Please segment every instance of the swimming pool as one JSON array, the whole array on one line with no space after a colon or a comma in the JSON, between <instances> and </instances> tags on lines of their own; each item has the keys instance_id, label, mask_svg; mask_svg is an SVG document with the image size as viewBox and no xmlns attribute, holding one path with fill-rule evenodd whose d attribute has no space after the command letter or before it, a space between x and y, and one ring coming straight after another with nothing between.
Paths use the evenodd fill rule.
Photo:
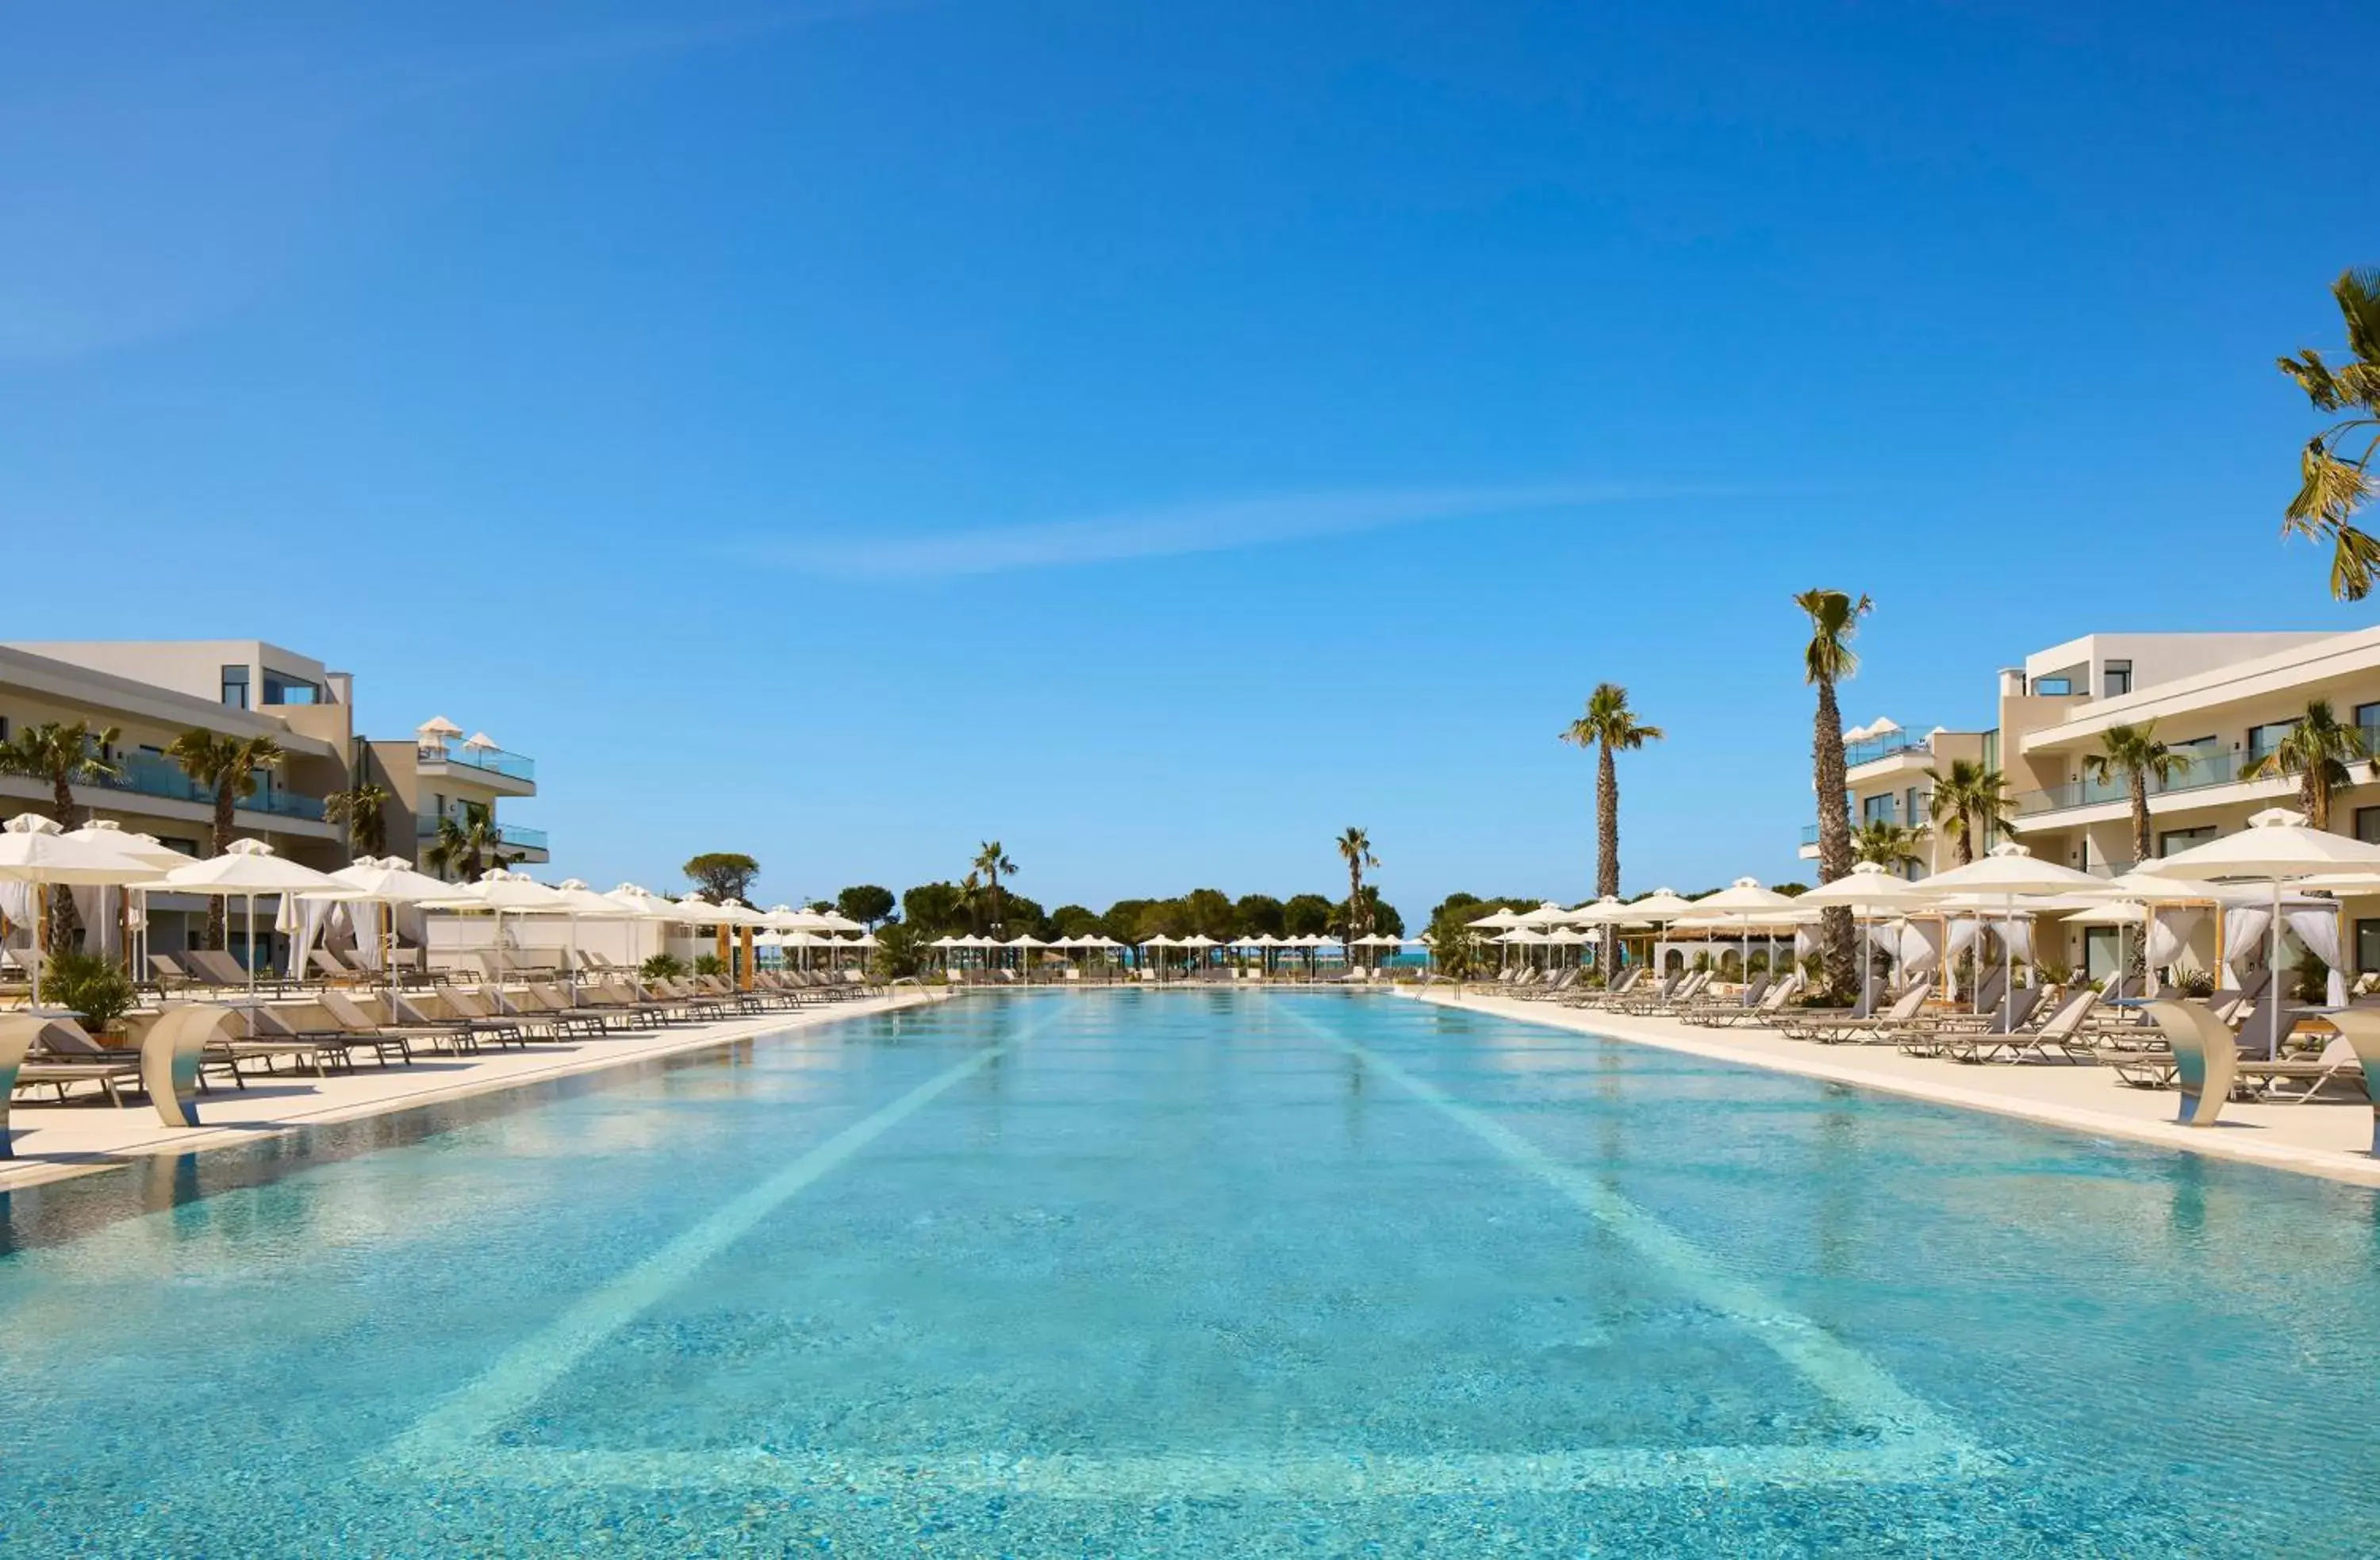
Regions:
<instances>
[{"instance_id":1,"label":"swimming pool","mask_svg":"<svg viewBox=\"0 0 2380 1560\"><path fill-rule=\"evenodd\" d=\"M965 1000L736 1045L711 1055L16 1194L0 1279L0 1551L53 1554L2368 1554L2380 1548L2380 1232L2372 1191L2050 1130L1369 993L1113 992Z\"/></svg>"}]
</instances>

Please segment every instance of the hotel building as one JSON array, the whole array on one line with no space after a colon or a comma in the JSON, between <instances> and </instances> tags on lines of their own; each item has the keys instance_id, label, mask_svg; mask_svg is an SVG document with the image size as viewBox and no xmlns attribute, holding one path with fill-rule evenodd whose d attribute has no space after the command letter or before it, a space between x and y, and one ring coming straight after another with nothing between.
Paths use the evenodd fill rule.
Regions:
<instances>
[{"instance_id":1,"label":"hotel building","mask_svg":"<svg viewBox=\"0 0 2380 1560\"><path fill-rule=\"evenodd\" d=\"M419 860L434 839L440 817L463 818L471 803L485 805L506 857L535 864L550 859L543 833L495 818L498 802L536 795L533 763L439 719L397 742L370 739L356 731L353 676L312 658L259 640L187 641L15 642L0 646L0 741L42 723L87 723L95 733L114 726L119 735L97 753L116 772L111 777L72 786L73 800L91 818L111 819L190 854L208 854L213 798L165 754L174 738L195 726L237 737L268 736L285 750L284 763L257 776L254 793L235 803L237 832L270 842L277 853L322 871L342 867L348 859L346 830L325 819L325 798L364 782L389 793L382 820L389 852ZM158 896L152 904L153 946L185 946L203 922L204 904L183 896ZM46 779L0 774L0 811L48 810L54 800Z\"/></svg>"},{"instance_id":2,"label":"hotel building","mask_svg":"<svg viewBox=\"0 0 2380 1560\"><path fill-rule=\"evenodd\" d=\"M2043 858L2099 875L2114 875L2134 865L2128 781L2119 774L2104 783L2089 778L2084 762L2112 725L2153 725L2157 738L2188 757L2187 766L2170 781L2150 783L2151 854L2164 856L2240 828L2260 809L2296 803L2298 778L2249 774L2316 700L2328 701L2338 722L2361 728L2368 749L2380 754L2380 628L2338 633L2093 634L2040 651L1998 672L1992 723L1971 729L1904 730L1888 720L1846 735L1847 805L1853 826L1871 819L1925 824L1935 775L1958 758L1976 759L2002 773L2013 801L2010 819L2023 844ZM2349 786L2333 795L2330 828L2380 844L2380 780L2367 764L2356 764ZM2350 952L2357 970L2380 969L2380 898L2349 901ZM1936 830L1920 849L1927 859L1912 875L1925 875L1954 864L1955 846ZM1801 856L1815 860L1816 829L1804 829Z\"/></svg>"}]
</instances>

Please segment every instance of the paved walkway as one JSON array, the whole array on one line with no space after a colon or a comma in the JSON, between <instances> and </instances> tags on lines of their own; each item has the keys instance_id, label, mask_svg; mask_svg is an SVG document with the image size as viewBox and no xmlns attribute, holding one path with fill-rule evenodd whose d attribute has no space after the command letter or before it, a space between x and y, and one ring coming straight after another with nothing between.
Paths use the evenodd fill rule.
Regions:
<instances>
[{"instance_id":1,"label":"paved walkway","mask_svg":"<svg viewBox=\"0 0 2380 1560\"><path fill-rule=\"evenodd\" d=\"M2370 1153L2374 1118L2370 1106L2339 1096L2339 1103L2227 1104L2215 1127L2189 1128L2176 1124L2177 1093L2126 1087L2107 1067L2055 1064L1975 1065L1905 1055L1893 1046L1831 1046L1791 1040L1768 1029L1708 1030L1669 1019L1595 1013L1542 1003L1440 990L1421 992L1419 999L1512 1018L1868 1088L1941 1103L1994 1112L2085 1132L2124 1138L2360 1184L2380 1187L2380 1162Z\"/></svg>"},{"instance_id":2,"label":"paved walkway","mask_svg":"<svg viewBox=\"0 0 2380 1560\"><path fill-rule=\"evenodd\" d=\"M422 1054L414 1064L383 1069L361 1060L355 1073L250 1075L245 1091L217 1081L199 1102L200 1127L166 1127L145 1101L133 1100L121 1109L91 1103L59 1105L17 1104L12 1115L14 1159L0 1161L0 1191L109 1168L134 1155L174 1154L237 1145L299 1127L410 1109L440 1102L634 1063L656 1057L942 1000L920 990L906 990L889 997L865 998L717 1023L552 1043L463 1057Z\"/></svg>"}]
</instances>

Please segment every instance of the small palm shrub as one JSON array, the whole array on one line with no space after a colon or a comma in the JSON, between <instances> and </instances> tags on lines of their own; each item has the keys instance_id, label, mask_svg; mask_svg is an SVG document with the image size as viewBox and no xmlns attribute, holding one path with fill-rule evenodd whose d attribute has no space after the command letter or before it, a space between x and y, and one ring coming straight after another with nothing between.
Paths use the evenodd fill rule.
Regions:
<instances>
[{"instance_id":1,"label":"small palm shrub","mask_svg":"<svg viewBox=\"0 0 2380 1560\"><path fill-rule=\"evenodd\" d=\"M78 1015L87 1029L95 1033L115 1023L137 1005L137 994L131 982L113 959L78 952L60 955L49 960L42 972L43 999Z\"/></svg>"},{"instance_id":2,"label":"small palm shrub","mask_svg":"<svg viewBox=\"0 0 2380 1560\"><path fill-rule=\"evenodd\" d=\"M640 975L647 980L669 980L684 976L688 970L685 961L671 953L662 952L648 957L639 967Z\"/></svg>"}]
</instances>

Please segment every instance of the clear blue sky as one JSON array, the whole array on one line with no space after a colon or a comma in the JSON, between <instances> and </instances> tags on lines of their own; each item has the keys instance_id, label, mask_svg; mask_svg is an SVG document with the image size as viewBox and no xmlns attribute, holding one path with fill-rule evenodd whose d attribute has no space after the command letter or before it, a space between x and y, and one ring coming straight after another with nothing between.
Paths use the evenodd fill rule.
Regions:
<instances>
[{"instance_id":1,"label":"clear blue sky","mask_svg":"<svg viewBox=\"0 0 2380 1560\"><path fill-rule=\"evenodd\" d=\"M539 759L557 871L667 886L693 850L750 849L771 898L951 875L998 835L1044 904L1212 887L1282 894L1341 881L1331 836L1368 825L1388 896L1413 915L1450 889L1583 896L1592 884L1591 763L1553 739L1597 679L1621 680L1670 740L1624 765L1628 885L1787 877L1811 803L1794 590L1825 583L1876 597L1849 717L1977 723L1998 664L2086 630L2361 626L2325 596L2325 559L2276 530L2309 414L2273 358L2339 335L2325 288L2346 264L2380 261L2380 211L2341 123L2368 94L2380 15L2371 5L1747 5L722 3L16 7L0 40L0 534L6 536L6 638L265 636L357 672L367 726L391 736L440 711Z\"/></svg>"}]
</instances>

